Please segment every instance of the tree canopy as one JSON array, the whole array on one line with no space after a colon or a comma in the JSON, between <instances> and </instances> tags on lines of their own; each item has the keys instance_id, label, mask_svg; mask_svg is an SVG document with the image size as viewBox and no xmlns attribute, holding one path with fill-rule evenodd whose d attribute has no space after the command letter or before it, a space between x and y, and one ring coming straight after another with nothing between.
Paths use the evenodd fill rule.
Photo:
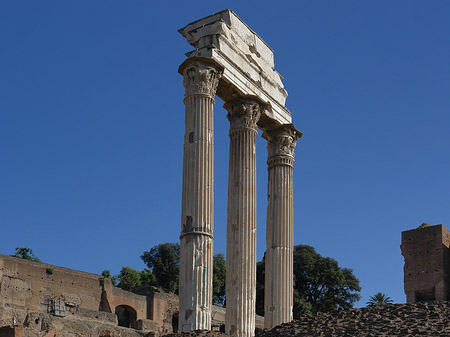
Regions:
<instances>
[{"instance_id":1,"label":"tree canopy","mask_svg":"<svg viewBox=\"0 0 450 337\"><path fill-rule=\"evenodd\" d=\"M295 319L305 316L310 316L322 312L334 311L340 308L351 308L355 302L360 299L359 293L361 289L358 280L351 269L341 268L336 260L328 257L324 257L317 253L313 247L305 245L296 245L294 249L294 301L293 314ZM176 294L178 289L180 253L180 247L178 243L164 243L155 246L142 254L141 258L149 269L138 271L128 267L123 267L120 273L112 278L114 284L124 289L133 291L144 285L156 285ZM225 305L225 288L226 272L224 255L220 253L213 256L213 303L217 305ZM264 316L264 298L265 258L257 264L256 313ZM111 277L109 271L104 271L103 277Z\"/></svg>"},{"instance_id":2,"label":"tree canopy","mask_svg":"<svg viewBox=\"0 0 450 337\"><path fill-rule=\"evenodd\" d=\"M14 254L10 256L15 257L23 259L37 262L41 262L41 260L37 257L34 254L32 250L32 249L25 247L18 247L16 248L15 249L15 254Z\"/></svg>"},{"instance_id":3,"label":"tree canopy","mask_svg":"<svg viewBox=\"0 0 450 337\"><path fill-rule=\"evenodd\" d=\"M178 243L162 243L151 248L150 251L146 251L142 254L141 258L149 268L141 272L141 280L142 284L150 284L159 286L171 292L178 293L179 270L180 252L180 247ZM213 303L219 305L224 305L225 301L225 260L223 254L219 253L213 256ZM151 279L145 281L145 274Z\"/></svg>"},{"instance_id":4,"label":"tree canopy","mask_svg":"<svg viewBox=\"0 0 450 337\"><path fill-rule=\"evenodd\" d=\"M360 291L359 281L353 274L352 269L340 268L337 261L328 257L323 257L315 251L313 247L305 245L298 245L294 247L294 300L293 315L295 320L303 316L309 316L314 315L320 312L328 312L337 310L339 308L351 308L356 301L360 299L359 291ZM260 315L264 315L264 280L265 258L257 264L256 312Z\"/></svg>"},{"instance_id":5,"label":"tree canopy","mask_svg":"<svg viewBox=\"0 0 450 337\"><path fill-rule=\"evenodd\" d=\"M213 304L223 306L225 303L225 291L226 269L226 265L224 255L221 253L219 253L213 256Z\"/></svg>"},{"instance_id":6,"label":"tree canopy","mask_svg":"<svg viewBox=\"0 0 450 337\"><path fill-rule=\"evenodd\" d=\"M157 285L171 292L178 293L179 266L180 256L180 247L178 243L162 243L151 248L150 251L145 251L141 257L141 258L151 271L155 277Z\"/></svg>"},{"instance_id":7,"label":"tree canopy","mask_svg":"<svg viewBox=\"0 0 450 337\"><path fill-rule=\"evenodd\" d=\"M358 279L354 275L351 269L339 267L338 262L332 258L324 257L317 253L313 247L305 245L298 245L294 247L294 286L296 299L294 301L294 318L298 318L302 315L316 314L320 312L327 312L336 310L340 308L347 309L353 307L353 304L360 299L359 291L361 290Z\"/></svg>"},{"instance_id":8,"label":"tree canopy","mask_svg":"<svg viewBox=\"0 0 450 337\"><path fill-rule=\"evenodd\" d=\"M117 286L125 290L131 291L140 287L141 283L140 276L140 272L130 267L126 266L127 267L122 267L122 268L118 276L117 275L118 282Z\"/></svg>"}]
</instances>

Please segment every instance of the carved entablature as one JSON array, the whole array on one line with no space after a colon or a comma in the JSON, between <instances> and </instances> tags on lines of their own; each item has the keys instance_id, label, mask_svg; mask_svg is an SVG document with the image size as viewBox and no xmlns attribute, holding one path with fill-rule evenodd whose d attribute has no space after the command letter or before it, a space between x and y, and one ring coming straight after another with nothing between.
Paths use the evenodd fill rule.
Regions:
<instances>
[{"instance_id":1,"label":"carved entablature","mask_svg":"<svg viewBox=\"0 0 450 337\"><path fill-rule=\"evenodd\" d=\"M230 122L230 132L240 129L251 129L257 132L257 123L261 115L265 108L265 105L254 99L248 98L240 98L234 100L228 101L224 104L224 108L228 111L227 117Z\"/></svg>"},{"instance_id":2,"label":"carved entablature","mask_svg":"<svg viewBox=\"0 0 450 337\"><path fill-rule=\"evenodd\" d=\"M273 50L231 10L227 9L191 23L179 30L193 48L193 50L187 53L188 59L202 58L215 62L218 66L224 69L223 75L217 95L225 101L230 100L230 96L224 95L222 88L225 83L231 85L236 93L241 97L256 96L260 102L267 102L271 104L262 112L280 125L292 122L291 112L285 107L287 93L282 82L282 77L275 69Z\"/></svg>"},{"instance_id":3,"label":"carved entablature","mask_svg":"<svg viewBox=\"0 0 450 337\"><path fill-rule=\"evenodd\" d=\"M266 132L268 139L268 155L269 159L273 157L282 156L289 156L293 158L297 140L301 137L302 133L295 129L292 124L288 124Z\"/></svg>"},{"instance_id":4,"label":"carved entablature","mask_svg":"<svg viewBox=\"0 0 450 337\"><path fill-rule=\"evenodd\" d=\"M195 61L190 64L184 67L183 72L183 84L185 88L185 96L186 98L193 95L204 95L208 96L213 99L215 95L219 82L219 80L222 75L222 70L218 67L212 64L204 62L199 61Z\"/></svg>"}]
</instances>

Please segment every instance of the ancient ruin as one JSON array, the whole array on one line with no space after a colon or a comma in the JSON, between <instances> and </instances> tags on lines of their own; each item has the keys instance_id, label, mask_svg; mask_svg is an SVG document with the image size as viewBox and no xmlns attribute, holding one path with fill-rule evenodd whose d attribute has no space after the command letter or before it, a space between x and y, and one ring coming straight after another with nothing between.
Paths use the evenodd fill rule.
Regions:
<instances>
[{"instance_id":1,"label":"ancient ruin","mask_svg":"<svg viewBox=\"0 0 450 337\"><path fill-rule=\"evenodd\" d=\"M145 287L134 293L113 286L110 279L98 275L42 263L30 261L4 255L0 255L0 336L26 337L81 336L109 337L116 336L139 337L159 336L178 331L178 296L154 287ZM211 314L212 330L220 330L225 325L225 308L212 306ZM263 318L258 316L256 322L256 327L263 328Z\"/></svg>"},{"instance_id":2,"label":"ancient ruin","mask_svg":"<svg viewBox=\"0 0 450 337\"><path fill-rule=\"evenodd\" d=\"M401 248L405 259L404 284L408 304L345 310L308 317L292 322L293 296L293 170L295 145L302 134L293 125L290 111L285 108L286 95L281 76L274 69L273 50L232 11L225 10L189 24L179 31L195 49L189 53L179 69L185 89L185 125L181 225L179 298L154 287L144 287L133 293L115 287L109 278L56 266L0 255L0 336L19 337L98 336L155 337L173 333L173 336L220 336L253 337L256 329L258 337L281 336L378 336L450 335L450 263L450 232L444 226L424 224L416 229L403 232ZM226 284L226 309L212 305L214 190L214 99L216 95L224 101L230 126L229 133L230 141L228 189ZM265 266L265 318L255 315L256 286L256 141L259 129L267 142L268 198Z\"/></svg>"},{"instance_id":3,"label":"ancient ruin","mask_svg":"<svg viewBox=\"0 0 450 337\"><path fill-rule=\"evenodd\" d=\"M268 142L268 198L266 248L265 326L269 328L292 320L293 296L293 177L294 150L297 139L302 135L293 125L290 111L284 106L287 95L282 83L282 77L274 68L273 50L232 11L226 10L191 23L179 31L195 49L187 54L188 58L179 68L185 90L185 125L180 249L181 253L180 270L180 304L179 331L211 330L213 250L214 147L213 112L215 94L225 102L224 108L228 111L230 146L228 189L226 282L227 311L226 316L226 333L232 336L253 336L255 328L256 270L256 139L259 128Z\"/></svg>"},{"instance_id":4,"label":"ancient ruin","mask_svg":"<svg viewBox=\"0 0 450 337\"><path fill-rule=\"evenodd\" d=\"M419 228L402 232L402 237L401 250L405 260L404 269L404 286L407 302L408 303L434 301L448 301L450 294L450 232L442 224L431 226L427 224L423 224Z\"/></svg>"},{"instance_id":5,"label":"ancient ruin","mask_svg":"<svg viewBox=\"0 0 450 337\"><path fill-rule=\"evenodd\" d=\"M113 286L110 279L101 278L102 276L41 263L0 255L0 327L3 327L3 334L8 328L12 331L24 330L23 336L43 336L51 332L80 334L100 336L100 331L108 331L112 334L120 335L120 331L127 331L129 336L146 336L150 331L159 334L172 332L173 321L178 310L177 298L159 291L155 288L150 288L141 294L135 294Z\"/></svg>"},{"instance_id":6,"label":"ancient ruin","mask_svg":"<svg viewBox=\"0 0 450 337\"><path fill-rule=\"evenodd\" d=\"M179 316L178 297L154 287L143 288L136 293L129 292L113 286L110 279L97 275L4 255L0 255L0 337L30 337L86 336L105 337L123 336L130 337L187 336L223 337L228 335L221 332L225 329L226 308L211 306L211 331L177 333ZM450 334L450 314L448 266L449 256L450 233L444 226L423 224L419 228L403 232L401 248L405 259L404 276L408 304L393 304L319 314L264 330L264 317L256 316L255 324L257 337L294 336L442 336Z\"/></svg>"},{"instance_id":7,"label":"ancient ruin","mask_svg":"<svg viewBox=\"0 0 450 337\"><path fill-rule=\"evenodd\" d=\"M437 302L402 304L390 304L379 306L371 306L363 308L355 308L325 313L320 313L312 317L303 317L297 320L277 326L271 329L257 330L256 337L371 337L403 337L432 336L437 337L450 336L450 301ZM195 331L197 332L169 334L165 337L227 337L228 335L212 331Z\"/></svg>"},{"instance_id":8,"label":"ancient ruin","mask_svg":"<svg viewBox=\"0 0 450 337\"><path fill-rule=\"evenodd\" d=\"M450 336L450 302L435 302L431 303L392 304L345 310L319 314L313 317L305 317L295 321L278 326L268 331L262 331L255 336L260 337L347 337L397 337L432 336L439 337Z\"/></svg>"}]
</instances>

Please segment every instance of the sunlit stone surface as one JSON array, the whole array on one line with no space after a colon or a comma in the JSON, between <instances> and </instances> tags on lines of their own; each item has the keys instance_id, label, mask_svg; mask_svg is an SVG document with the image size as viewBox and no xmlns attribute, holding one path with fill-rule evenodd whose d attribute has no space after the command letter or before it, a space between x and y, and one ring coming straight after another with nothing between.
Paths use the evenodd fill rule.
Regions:
<instances>
[{"instance_id":1,"label":"sunlit stone surface","mask_svg":"<svg viewBox=\"0 0 450 337\"><path fill-rule=\"evenodd\" d=\"M287 93L282 83L282 77L274 68L273 50L232 11L226 10L193 22L179 31L195 49L186 54L188 58L180 67L179 72L184 76L186 115L186 128L184 141L182 227L180 239L180 302L179 325L180 331L210 330L212 291L213 189L213 116L214 94L224 100L230 123L230 145L227 226L226 333L232 336L243 337L254 337L256 288L256 139L259 129L264 132L263 137L269 141L269 169L267 236L265 326L270 327L292 320L293 292L293 169L295 144L301 134L292 124L291 112L285 107Z\"/></svg>"}]
</instances>

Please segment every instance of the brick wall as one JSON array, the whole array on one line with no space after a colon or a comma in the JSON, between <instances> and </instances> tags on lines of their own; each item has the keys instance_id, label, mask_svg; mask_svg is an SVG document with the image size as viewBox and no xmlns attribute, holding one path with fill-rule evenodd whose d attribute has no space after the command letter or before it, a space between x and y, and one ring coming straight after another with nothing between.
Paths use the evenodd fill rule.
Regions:
<instances>
[{"instance_id":1,"label":"brick wall","mask_svg":"<svg viewBox=\"0 0 450 337\"><path fill-rule=\"evenodd\" d=\"M401 250L405 260L404 269L404 288L408 303L437 300L438 301L449 300L449 257L450 233L444 226L440 225L428 226L424 224L419 228L402 232L402 237Z\"/></svg>"}]
</instances>

